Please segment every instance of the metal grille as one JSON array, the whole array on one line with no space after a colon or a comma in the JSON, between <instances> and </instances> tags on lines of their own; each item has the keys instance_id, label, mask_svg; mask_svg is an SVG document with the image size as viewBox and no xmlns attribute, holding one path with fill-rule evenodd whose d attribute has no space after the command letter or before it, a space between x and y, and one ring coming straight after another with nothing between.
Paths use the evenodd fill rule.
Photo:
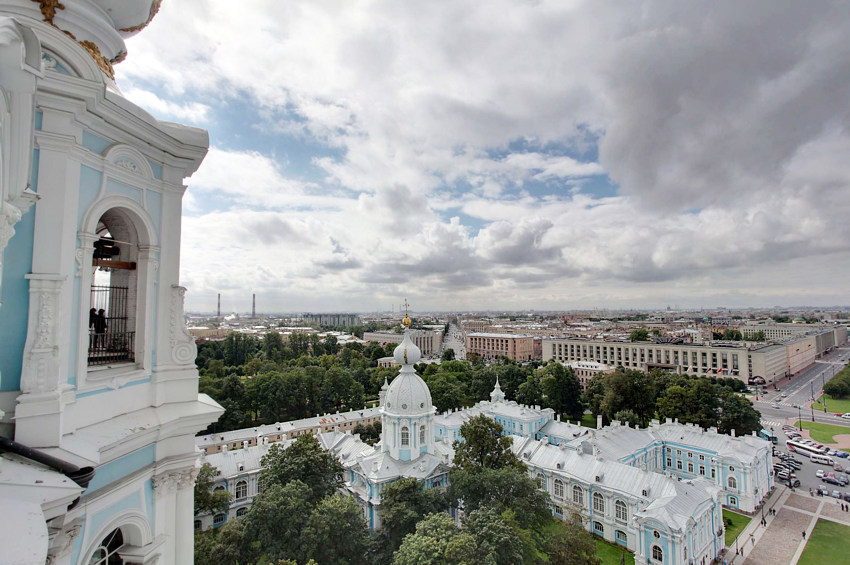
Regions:
<instances>
[{"instance_id":1,"label":"metal grille","mask_svg":"<svg viewBox=\"0 0 850 565\"><path fill-rule=\"evenodd\" d=\"M103 309L104 315L90 315L89 324L90 340L88 354L88 365L102 365L118 362L134 362L134 342L135 332L127 329L131 325L127 315L128 287L92 285L91 290L91 307L98 313Z\"/></svg>"}]
</instances>

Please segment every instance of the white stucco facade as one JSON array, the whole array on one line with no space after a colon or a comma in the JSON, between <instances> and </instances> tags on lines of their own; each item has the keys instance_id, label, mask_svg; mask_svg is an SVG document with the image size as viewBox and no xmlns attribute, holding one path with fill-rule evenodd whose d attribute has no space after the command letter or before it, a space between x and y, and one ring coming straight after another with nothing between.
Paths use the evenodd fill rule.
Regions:
<instances>
[{"instance_id":1,"label":"white stucco facade","mask_svg":"<svg viewBox=\"0 0 850 565\"><path fill-rule=\"evenodd\" d=\"M184 288L178 285L183 181L198 169L208 148L206 131L159 121L124 99L111 77L111 65L126 56L123 38L142 29L160 4L153 0L68 0L58 5L20 0L4 0L0 2L0 154L3 160L0 181L0 419L3 436L77 466L94 468L96 474L84 490L78 487L73 508L53 504L68 493L52 492L40 503L47 543L27 538L16 540L20 546L38 545L36 562L64 564L89 563L93 556L117 553L127 563L191 564L193 557L193 490L197 456L193 435L218 417L223 410L206 396L198 396L194 340L186 332L183 319ZM28 460L6 454L0 465L23 465L23 473L46 472L62 476ZM19 504L23 491L0 481L0 502L4 508ZM109 327L99 336L88 311L99 301Z\"/></svg>"}]
</instances>

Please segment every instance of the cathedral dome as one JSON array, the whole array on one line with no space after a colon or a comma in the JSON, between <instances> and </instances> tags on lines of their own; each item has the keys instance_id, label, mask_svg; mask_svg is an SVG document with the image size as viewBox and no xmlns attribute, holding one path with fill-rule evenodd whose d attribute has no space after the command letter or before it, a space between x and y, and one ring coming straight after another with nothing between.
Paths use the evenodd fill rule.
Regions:
<instances>
[{"instance_id":1,"label":"cathedral dome","mask_svg":"<svg viewBox=\"0 0 850 565\"><path fill-rule=\"evenodd\" d=\"M406 326L402 343L394 351L394 360L402 366L399 374L390 384L385 393L383 406L385 413L401 416L418 415L433 412L432 400L429 388L422 378L418 376L413 368L413 364L419 361L421 357L421 350L410 340L409 330ZM409 318L405 318L406 323ZM409 322L404 325L409 326Z\"/></svg>"}]
</instances>

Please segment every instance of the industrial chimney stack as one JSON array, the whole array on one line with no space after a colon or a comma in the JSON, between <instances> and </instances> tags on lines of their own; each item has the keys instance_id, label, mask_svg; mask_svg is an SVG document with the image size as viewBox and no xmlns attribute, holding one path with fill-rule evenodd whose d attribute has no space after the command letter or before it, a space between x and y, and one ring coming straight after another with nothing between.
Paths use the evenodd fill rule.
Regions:
<instances>
[{"instance_id":1,"label":"industrial chimney stack","mask_svg":"<svg viewBox=\"0 0 850 565\"><path fill-rule=\"evenodd\" d=\"M252 294L252 318L256 318L256 294Z\"/></svg>"},{"instance_id":2,"label":"industrial chimney stack","mask_svg":"<svg viewBox=\"0 0 850 565\"><path fill-rule=\"evenodd\" d=\"M218 300L217 313L217 317L220 318L221 316L221 295L222 294L218 293Z\"/></svg>"}]
</instances>

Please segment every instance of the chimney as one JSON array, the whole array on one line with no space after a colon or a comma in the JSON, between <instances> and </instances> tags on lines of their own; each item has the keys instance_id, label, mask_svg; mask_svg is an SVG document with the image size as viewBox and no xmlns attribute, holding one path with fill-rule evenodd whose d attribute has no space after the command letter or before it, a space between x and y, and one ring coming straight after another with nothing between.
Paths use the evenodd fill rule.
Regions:
<instances>
[{"instance_id":1,"label":"chimney","mask_svg":"<svg viewBox=\"0 0 850 565\"><path fill-rule=\"evenodd\" d=\"M598 415L597 416L597 429L601 429L602 427L602 415L600 414Z\"/></svg>"},{"instance_id":2,"label":"chimney","mask_svg":"<svg viewBox=\"0 0 850 565\"><path fill-rule=\"evenodd\" d=\"M218 298L217 313L217 317L220 318L221 316L221 295L222 294L218 293Z\"/></svg>"},{"instance_id":3,"label":"chimney","mask_svg":"<svg viewBox=\"0 0 850 565\"><path fill-rule=\"evenodd\" d=\"M252 294L252 318L256 318L256 294Z\"/></svg>"},{"instance_id":4,"label":"chimney","mask_svg":"<svg viewBox=\"0 0 850 565\"><path fill-rule=\"evenodd\" d=\"M730 432L731 437L736 437L736 433L735 429L731 429Z\"/></svg>"}]
</instances>

